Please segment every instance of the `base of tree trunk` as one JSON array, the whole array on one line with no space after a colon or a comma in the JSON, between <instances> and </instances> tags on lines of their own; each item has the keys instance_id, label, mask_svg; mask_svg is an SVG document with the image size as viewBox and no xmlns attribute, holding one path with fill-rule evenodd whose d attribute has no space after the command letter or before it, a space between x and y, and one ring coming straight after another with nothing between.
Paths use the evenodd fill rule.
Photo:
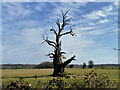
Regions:
<instances>
[{"instance_id":1,"label":"base of tree trunk","mask_svg":"<svg viewBox=\"0 0 120 90\"><path fill-rule=\"evenodd\" d=\"M64 68L62 69L61 70L62 71L57 72L59 71L55 72L54 70L53 75L53 77L58 77L56 76L61 77L65 77L69 74L63 70L65 70L65 68ZM59 70L60 70L60 69L59 69Z\"/></svg>"},{"instance_id":2,"label":"base of tree trunk","mask_svg":"<svg viewBox=\"0 0 120 90\"><path fill-rule=\"evenodd\" d=\"M60 77L64 76L64 69L65 69L62 64L58 64L60 65L55 65L54 68L53 76L62 76Z\"/></svg>"},{"instance_id":3,"label":"base of tree trunk","mask_svg":"<svg viewBox=\"0 0 120 90\"><path fill-rule=\"evenodd\" d=\"M53 74L54 77L58 76L62 77L66 76L66 73L64 72L61 73Z\"/></svg>"}]
</instances>

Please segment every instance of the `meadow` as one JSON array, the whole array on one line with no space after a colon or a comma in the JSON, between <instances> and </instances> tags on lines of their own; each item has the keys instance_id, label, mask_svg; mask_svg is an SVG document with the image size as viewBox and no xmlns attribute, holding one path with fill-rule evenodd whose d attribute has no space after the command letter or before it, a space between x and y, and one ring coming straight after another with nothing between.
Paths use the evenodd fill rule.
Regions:
<instances>
[{"instance_id":1,"label":"meadow","mask_svg":"<svg viewBox=\"0 0 120 90\"><path fill-rule=\"evenodd\" d=\"M58 78L56 77L52 77L51 75L53 71L53 69L3 69L2 72L2 83L4 87L8 87L6 86L8 85L12 82L16 81L20 81L23 80L23 81L28 83L29 85L30 83L30 88L37 88L35 87L39 88L43 87L44 89L45 85L43 84L51 84L47 82L50 82L48 81L55 79L53 78ZM108 78L112 81L114 82L112 83L116 83L117 86L118 82L118 69L89 69L85 68L87 69L77 68L66 68L66 72L72 77L68 77L64 78L62 76L62 79L60 77L60 81L63 80L64 81L71 82L72 79L73 82L78 80L79 78L79 81L85 77L85 75L90 74L90 73L92 70L99 75L108 76L110 77ZM70 86L71 84L66 87L69 87L70 89ZM91 79L92 82L95 79ZM56 86L54 85L50 87ZM118 86L113 87L115 88ZM87 81L89 79L88 77Z\"/></svg>"}]
</instances>

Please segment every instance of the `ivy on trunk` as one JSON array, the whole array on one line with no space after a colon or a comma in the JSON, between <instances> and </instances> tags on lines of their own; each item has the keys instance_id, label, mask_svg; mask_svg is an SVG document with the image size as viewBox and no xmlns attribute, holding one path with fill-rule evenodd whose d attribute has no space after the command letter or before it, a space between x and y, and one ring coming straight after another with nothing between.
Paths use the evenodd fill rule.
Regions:
<instances>
[{"instance_id":1,"label":"ivy on trunk","mask_svg":"<svg viewBox=\"0 0 120 90\"><path fill-rule=\"evenodd\" d=\"M59 19L56 23L56 24L58 28L58 32L52 28L52 29L49 30L52 31L53 31L56 37L56 41L52 41L47 38L49 37L44 37L44 35L41 36L43 36L43 40L46 42L48 42L46 43L54 48L54 53L50 53L46 55L50 57L48 58L52 58L53 60L53 65L54 69L53 76L59 76L64 73L64 70L67 65L73 60L75 60L76 55L75 57L75 55L73 56L69 59L64 62L63 63L62 59L66 59L66 57L62 54L66 54L66 53L61 51L61 43L60 38L65 35L70 34L73 36L75 36L75 32L74 34L70 25L70 27L70 31L63 33L61 32L64 30L65 26L69 25L71 24L69 23L71 19L72 18L67 18L68 16L67 15L69 11L69 10L64 13L61 9L62 15L62 24L61 24Z\"/></svg>"}]
</instances>

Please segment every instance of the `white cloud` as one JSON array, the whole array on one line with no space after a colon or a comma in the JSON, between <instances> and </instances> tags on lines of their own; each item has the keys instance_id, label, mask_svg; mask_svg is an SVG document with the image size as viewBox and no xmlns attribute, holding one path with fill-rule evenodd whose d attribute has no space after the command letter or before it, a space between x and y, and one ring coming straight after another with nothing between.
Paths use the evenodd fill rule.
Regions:
<instances>
[{"instance_id":1,"label":"white cloud","mask_svg":"<svg viewBox=\"0 0 120 90\"><path fill-rule=\"evenodd\" d=\"M23 4L11 2L7 3L9 2L5 3L3 3L3 14L4 12L3 20L6 21L4 20L9 21L18 20L20 17L22 19L26 17L32 13L32 11L28 9L24 9L22 5ZM5 8L5 9L4 10L4 8Z\"/></svg>"},{"instance_id":2,"label":"white cloud","mask_svg":"<svg viewBox=\"0 0 120 90\"><path fill-rule=\"evenodd\" d=\"M33 27L41 25L40 24L40 22L36 20L28 20L24 21L25 20L17 22L17 25L15 26L20 27Z\"/></svg>"},{"instance_id":3,"label":"white cloud","mask_svg":"<svg viewBox=\"0 0 120 90\"><path fill-rule=\"evenodd\" d=\"M76 56L77 60L80 60L78 59L85 55L85 52L83 55L83 52L87 51L85 49L90 47L94 44L95 44L94 40L92 38L88 38L85 34L86 33L82 33L80 30L77 29L73 31L75 32L77 36L73 37L70 35L63 36L61 40L62 40L62 50L66 52L67 54L66 53L67 58L69 58L74 55L78 56L77 57ZM78 62L80 61L76 61ZM75 63L74 61L73 63Z\"/></svg>"},{"instance_id":4,"label":"white cloud","mask_svg":"<svg viewBox=\"0 0 120 90\"><path fill-rule=\"evenodd\" d=\"M94 35L99 35L103 33L105 33L101 30L92 30L94 31L90 31L89 34Z\"/></svg>"},{"instance_id":5,"label":"white cloud","mask_svg":"<svg viewBox=\"0 0 120 90\"><path fill-rule=\"evenodd\" d=\"M79 3L75 2L69 2L65 3L60 3L59 5L55 3L53 3L51 4L57 8L54 8L49 15L51 21L53 22L54 19L54 21L61 18L61 11L62 9L64 13L65 12L70 9L69 13L68 14L69 17L74 19L78 17L75 16L76 11L78 13L82 13L82 10L79 9L80 6L84 6L89 2L77 2ZM53 12L54 12L54 13L53 14Z\"/></svg>"},{"instance_id":6,"label":"white cloud","mask_svg":"<svg viewBox=\"0 0 120 90\"><path fill-rule=\"evenodd\" d=\"M113 4L118 7L118 4L120 3L116 2Z\"/></svg>"},{"instance_id":7,"label":"white cloud","mask_svg":"<svg viewBox=\"0 0 120 90\"><path fill-rule=\"evenodd\" d=\"M96 24L94 23L89 23L90 26L91 24L91 26Z\"/></svg>"},{"instance_id":8,"label":"white cloud","mask_svg":"<svg viewBox=\"0 0 120 90\"><path fill-rule=\"evenodd\" d=\"M113 9L112 5L110 5L108 11L112 11Z\"/></svg>"},{"instance_id":9,"label":"white cloud","mask_svg":"<svg viewBox=\"0 0 120 90\"><path fill-rule=\"evenodd\" d=\"M94 11L88 14L83 15L84 18L88 20L97 20L101 18L102 16L104 18L108 16L108 15L117 14L113 12L112 13L113 7L112 5L108 5L110 6L103 7L102 10L100 10Z\"/></svg>"},{"instance_id":10,"label":"white cloud","mask_svg":"<svg viewBox=\"0 0 120 90\"><path fill-rule=\"evenodd\" d=\"M91 20L96 20L101 18L99 17L106 17L107 15L107 14L103 12L105 11L100 10L96 11L92 11L94 12L90 13L82 16L86 19Z\"/></svg>"},{"instance_id":11,"label":"white cloud","mask_svg":"<svg viewBox=\"0 0 120 90\"><path fill-rule=\"evenodd\" d=\"M99 23L105 23L110 21L107 19L103 20L100 20Z\"/></svg>"},{"instance_id":12,"label":"white cloud","mask_svg":"<svg viewBox=\"0 0 120 90\"><path fill-rule=\"evenodd\" d=\"M101 18L94 13L96 12L92 12L92 13L84 15L83 16L85 19L92 20L100 19Z\"/></svg>"},{"instance_id":13,"label":"white cloud","mask_svg":"<svg viewBox=\"0 0 120 90\"><path fill-rule=\"evenodd\" d=\"M101 64L101 60L103 63L112 64L118 64L118 58L119 57L115 56L106 57L108 56L104 57L100 57L92 59L96 61L93 61L96 63L97 60L97 64ZM114 61L114 62L113 63L113 61Z\"/></svg>"},{"instance_id":14,"label":"white cloud","mask_svg":"<svg viewBox=\"0 0 120 90\"><path fill-rule=\"evenodd\" d=\"M96 27L78 27L79 30L85 30L83 31L87 30L91 30L95 28Z\"/></svg>"},{"instance_id":15,"label":"white cloud","mask_svg":"<svg viewBox=\"0 0 120 90\"><path fill-rule=\"evenodd\" d=\"M45 3L41 2L37 5L36 5L35 9L39 11L41 11L45 9L46 5Z\"/></svg>"},{"instance_id":16,"label":"white cloud","mask_svg":"<svg viewBox=\"0 0 120 90\"><path fill-rule=\"evenodd\" d=\"M95 13L95 14L101 17L106 17L106 15L107 14L103 13L104 12L100 10Z\"/></svg>"},{"instance_id":17,"label":"white cloud","mask_svg":"<svg viewBox=\"0 0 120 90\"><path fill-rule=\"evenodd\" d=\"M114 60L116 61L113 63L117 63L117 55L116 57L114 52L112 52L111 48L106 47L101 44L101 45L97 43L94 39L95 38L90 37L89 34L92 35L98 35L103 33L103 32L99 30L97 31L98 30L94 31L89 32L91 33L86 32L85 34L85 32L83 33L80 31L76 29L76 30L73 31L77 33L77 36L75 37L73 37L69 35L64 36L62 39L62 48L63 46L62 50L65 51L66 51L67 55L66 53L66 57L70 58L71 56L76 55L77 57L76 56L76 61L71 62L73 63L77 63L82 64L83 62L87 62L86 63L90 60L93 60L96 65L96 63L99 64L97 63L101 64L101 62L104 63L112 63L113 59ZM110 55L111 55L111 57L107 57ZM111 52L112 54L109 53ZM108 56L106 55L109 54Z\"/></svg>"},{"instance_id":18,"label":"white cloud","mask_svg":"<svg viewBox=\"0 0 120 90\"><path fill-rule=\"evenodd\" d=\"M43 30L40 28L27 28L23 30L21 34L23 36L21 36L24 41L27 42L27 41L31 43L33 42L34 43L39 43L37 42L42 40L41 39L40 37L42 33L43 35Z\"/></svg>"},{"instance_id":19,"label":"white cloud","mask_svg":"<svg viewBox=\"0 0 120 90\"><path fill-rule=\"evenodd\" d=\"M47 61L47 57L44 55L50 52L51 51L51 47L50 47L45 43L41 44L43 41L41 34L45 33L44 32L44 30L40 28L27 28L22 31L18 31L18 33L21 35L14 37L13 35L13 39L14 43L15 43L15 40L20 41L18 42L22 41L22 43L17 44L4 44L3 49L3 61L4 59L3 63L9 63L13 62L14 64L14 62L19 63L39 63L45 60L46 59ZM4 42L6 42L5 40ZM12 43L12 40L11 41Z\"/></svg>"}]
</instances>

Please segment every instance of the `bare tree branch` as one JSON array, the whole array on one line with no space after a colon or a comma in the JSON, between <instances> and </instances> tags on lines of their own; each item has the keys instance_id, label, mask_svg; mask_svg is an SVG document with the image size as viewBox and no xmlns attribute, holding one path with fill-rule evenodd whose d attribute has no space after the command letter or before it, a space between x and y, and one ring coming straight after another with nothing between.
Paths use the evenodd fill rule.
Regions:
<instances>
[{"instance_id":1,"label":"bare tree branch","mask_svg":"<svg viewBox=\"0 0 120 90\"><path fill-rule=\"evenodd\" d=\"M46 42L51 46L53 46L55 48L57 47L51 43L49 43L51 42L47 40Z\"/></svg>"},{"instance_id":2,"label":"bare tree branch","mask_svg":"<svg viewBox=\"0 0 120 90\"><path fill-rule=\"evenodd\" d=\"M65 67L73 60L77 60L75 58L76 56L75 55L63 63L63 67Z\"/></svg>"},{"instance_id":3,"label":"bare tree branch","mask_svg":"<svg viewBox=\"0 0 120 90\"><path fill-rule=\"evenodd\" d=\"M59 18L56 23L58 27L59 31L60 29L60 23Z\"/></svg>"},{"instance_id":4,"label":"bare tree branch","mask_svg":"<svg viewBox=\"0 0 120 90\"><path fill-rule=\"evenodd\" d=\"M48 37L45 38L47 39L43 38L43 39L48 42L51 43L55 44L55 45L57 44L53 41L48 40Z\"/></svg>"},{"instance_id":5,"label":"bare tree branch","mask_svg":"<svg viewBox=\"0 0 120 90\"><path fill-rule=\"evenodd\" d=\"M68 34L72 34L70 35L75 36L77 35L72 31L71 25L70 27L70 31L68 32L66 32L60 35L61 36Z\"/></svg>"},{"instance_id":6,"label":"bare tree branch","mask_svg":"<svg viewBox=\"0 0 120 90\"><path fill-rule=\"evenodd\" d=\"M61 10L62 14L62 16L66 16L67 14L70 10L71 9L67 10L65 14L64 15L63 10Z\"/></svg>"},{"instance_id":7,"label":"bare tree branch","mask_svg":"<svg viewBox=\"0 0 120 90\"><path fill-rule=\"evenodd\" d=\"M65 17L66 15L70 10L71 9L67 10L65 14L64 15Z\"/></svg>"},{"instance_id":8,"label":"bare tree branch","mask_svg":"<svg viewBox=\"0 0 120 90\"><path fill-rule=\"evenodd\" d=\"M63 54L67 54L64 52L59 53L62 55Z\"/></svg>"},{"instance_id":9,"label":"bare tree branch","mask_svg":"<svg viewBox=\"0 0 120 90\"><path fill-rule=\"evenodd\" d=\"M50 53L45 55L50 57L48 58L54 58L55 53L54 55L54 53Z\"/></svg>"},{"instance_id":10,"label":"bare tree branch","mask_svg":"<svg viewBox=\"0 0 120 90\"><path fill-rule=\"evenodd\" d=\"M54 47L55 49L56 47L56 43L47 39L49 38L47 36L45 40L45 38L43 34L42 35L43 40L47 42L49 45Z\"/></svg>"},{"instance_id":11,"label":"bare tree branch","mask_svg":"<svg viewBox=\"0 0 120 90\"><path fill-rule=\"evenodd\" d=\"M72 30L68 31L70 32L66 32L60 35L61 36L68 34L72 34L70 35L75 36L75 32L74 34Z\"/></svg>"},{"instance_id":12,"label":"bare tree branch","mask_svg":"<svg viewBox=\"0 0 120 90\"><path fill-rule=\"evenodd\" d=\"M61 10L62 14L63 17L64 15L64 14L63 10Z\"/></svg>"},{"instance_id":13,"label":"bare tree branch","mask_svg":"<svg viewBox=\"0 0 120 90\"><path fill-rule=\"evenodd\" d=\"M70 19L65 20L65 22L69 22L72 18L68 18Z\"/></svg>"},{"instance_id":14,"label":"bare tree branch","mask_svg":"<svg viewBox=\"0 0 120 90\"><path fill-rule=\"evenodd\" d=\"M77 36L76 35L72 30L72 26L70 26L71 35L73 36ZM73 26L74 26L74 25L73 24Z\"/></svg>"},{"instance_id":15,"label":"bare tree branch","mask_svg":"<svg viewBox=\"0 0 120 90\"><path fill-rule=\"evenodd\" d=\"M57 33L54 29L50 29L50 31L53 31L57 37Z\"/></svg>"},{"instance_id":16,"label":"bare tree branch","mask_svg":"<svg viewBox=\"0 0 120 90\"><path fill-rule=\"evenodd\" d=\"M61 36L68 34L71 34L72 31L68 31L70 32L66 32L60 35Z\"/></svg>"},{"instance_id":17,"label":"bare tree branch","mask_svg":"<svg viewBox=\"0 0 120 90\"><path fill-rule=\"evenodd\" d=\"M66 20L67 15L66 17L67 14L70 10L71 9L67 10L64 14L62 10L61 10L63 18L63 20L61 28L59 29L59 33L57 34L61 35L60 34L66 25L70 25L70 23L67 23L72 19L70 18Z\"/></svg>"}]
</instances>

